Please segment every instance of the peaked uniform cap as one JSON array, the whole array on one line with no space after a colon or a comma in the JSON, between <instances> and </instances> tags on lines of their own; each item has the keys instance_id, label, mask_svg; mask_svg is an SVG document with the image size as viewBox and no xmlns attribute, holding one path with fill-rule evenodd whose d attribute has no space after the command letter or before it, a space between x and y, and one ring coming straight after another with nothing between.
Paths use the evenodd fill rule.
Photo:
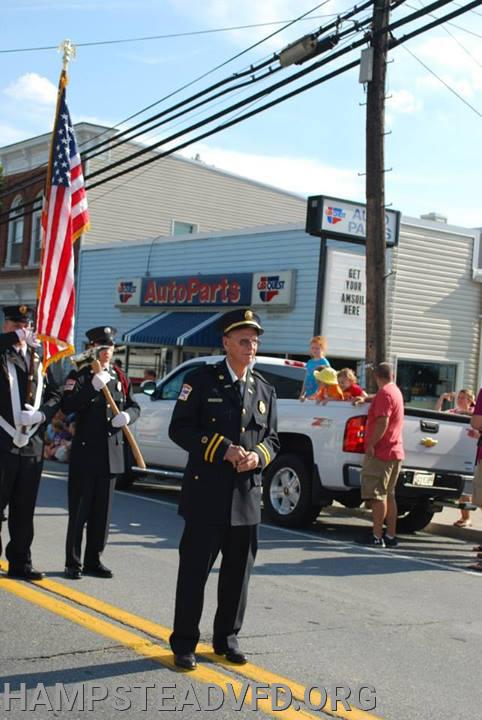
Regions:
<instances>
[{"instance_id":1,"label":"peaked uniform cap","mask_svg":"<svg viewBox=\"0 0 482 720\"><path fill-rule=\"evenodd\" d=\"M258 334L260 335L264 333L261 323L260 318L258 314L249 309L237 309L224 314L219 322L220 331L222 335L225 335L231 331L247 327L257 330Z\"/></svg>"},{"instance_id":2,"label":"peaked uniform cap","mask_svg":"<svg viewBox=\"0 0 482 720\"><path fill-rule=\"evenodd\" d=\"M33 308L25 304L18 305L8 306L3 307L3 312L6 320L10 320L16 322L29 322L33 320L35 312Z\"/></svg>"},{"instance_id":3,"label":"peaked uniform cap","mask_svg":"<svg viewBox=\"0 0 482 720\"><path fill-rule=\"evenodd\" d=\"M116 328L108 326L99 326L86 331L86 335L88 339L91 344L106 345L114 345L114 340L116 332Z\"/></svg>"}]
</instances>

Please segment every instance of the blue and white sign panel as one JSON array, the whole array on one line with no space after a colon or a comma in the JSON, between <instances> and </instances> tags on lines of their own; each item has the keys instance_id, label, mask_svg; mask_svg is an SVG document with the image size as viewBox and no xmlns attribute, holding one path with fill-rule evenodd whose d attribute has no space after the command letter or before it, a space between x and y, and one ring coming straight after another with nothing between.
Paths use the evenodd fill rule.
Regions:
<instances>
[{"instance_id":1,"label":"blue and white sign panel","mask_svg":"<svg viewBox=\"0 0 482 720\"><path fill-rule=\"evenodd\" d=\"M366 205L323 196L321 212L321 230L332 236L341 236L359 242L364 242L366 238ZM392 210L385 210L386 234L386 245L391 246L398 242L400 212Z\"/></svg>"}]
</instances>

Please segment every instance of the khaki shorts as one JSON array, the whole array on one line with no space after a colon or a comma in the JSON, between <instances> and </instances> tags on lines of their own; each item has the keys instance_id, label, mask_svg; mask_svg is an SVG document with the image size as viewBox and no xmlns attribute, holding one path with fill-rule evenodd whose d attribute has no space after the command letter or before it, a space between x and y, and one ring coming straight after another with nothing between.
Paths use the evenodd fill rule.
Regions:
<instances>
[{"instance_id":1,"label":"khaki shorts","mask_svg":"<svg viewBox=\"0 0 482 720\"><path fill-rule=\"evenodd\" d=\"M476 467L474 476L473 480L472 503L482 508L482 461L479 461Z\"/></svg>"},{"instance_id":2,"label":"khaki shorts","mask_svg":"<svg viewBox=\"0 0 482 720\"><path fill-rule=\"evenodd\" d=\"M393 460L385 461L372 456L365 455L361 473L361 495L363 500L376 499L383 499L390 495L395 495L395 488L402 465L402 460Z\"/></svg>"}]
</instances>

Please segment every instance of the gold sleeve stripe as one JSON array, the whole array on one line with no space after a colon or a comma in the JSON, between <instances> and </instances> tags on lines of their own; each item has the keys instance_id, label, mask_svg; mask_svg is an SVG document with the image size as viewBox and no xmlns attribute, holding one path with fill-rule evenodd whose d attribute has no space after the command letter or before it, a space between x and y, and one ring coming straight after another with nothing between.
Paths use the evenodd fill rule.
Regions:
<instances>
[{"instance_id":1,"label":"gold sleeve stripe","mask_svg":"<svg viewBox=\"0 0 482 720\"><path fill-rule=\"evenodd\" d=\"M260 443L260 445L265 451L267 453L268 461L269 463L271 460L271 456L269 450L264 444L265 443Z\"/></svg>"},{"instance_id":2,"label":"gold sleeve stripe","mask_svg":"<svg viewBox=\"0 0 482 720\"><path fill-rule=\"evenodd\" d=\"M204 459L207 463L209 461L208 458L209 453L212 447L219 435L218 433L214 433L214 434L206 448L204 455Z\"/></svg>"},{"instance_id":3,"label":"gold sleeve stripe","mask_svg":"<svg viewBox=\"0 0 482 720\"><path fill-rule=\"evenodd\" d=\"M212 462L214 461L214 457L217 450L219 446L224 438L224 436L219 436L214 445L210 454L209 461Z\"/></svg>"},{"instance_id":4,"label":"gold sleeve stripe","mask_svg":"<svg viewBox=\"0 0 482 720\"><path fill-rule=\"evenodd\" d=\"M262 454L265 459L266 465L268 465L271 459L269 453L263 444L259 444L255 446L260 450Z\"/></svg>"}]
</instances>

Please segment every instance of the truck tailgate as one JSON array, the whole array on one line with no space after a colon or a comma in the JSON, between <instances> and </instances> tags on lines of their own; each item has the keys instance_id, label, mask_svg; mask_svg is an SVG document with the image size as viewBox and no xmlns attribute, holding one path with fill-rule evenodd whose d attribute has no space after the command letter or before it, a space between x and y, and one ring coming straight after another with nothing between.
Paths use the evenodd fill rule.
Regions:
<instances>
[{"instance_id":1,"label":"truck tailgate","mask_svg":"<svg viewBox=\"0 0 482 720\"><path fill-rule=\"evenodd\" d=\"M469 435L470 429L470 418L456 415L407 408L405 412L404 437L405 453L409 466L420 469L433 469L473 474L477 444L475 439Z\"/></svg>"}]
</instances>

